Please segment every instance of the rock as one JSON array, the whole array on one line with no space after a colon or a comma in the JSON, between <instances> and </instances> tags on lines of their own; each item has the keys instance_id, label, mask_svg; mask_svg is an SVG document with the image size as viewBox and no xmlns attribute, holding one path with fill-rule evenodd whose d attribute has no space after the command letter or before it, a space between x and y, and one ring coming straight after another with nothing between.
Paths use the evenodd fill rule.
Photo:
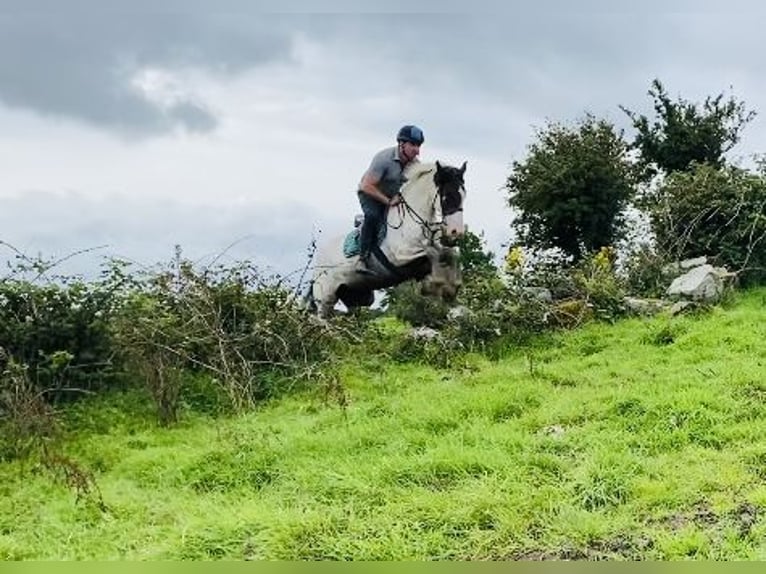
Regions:
<instances>
[{"instance_id":1,"label":"rock","mask_svg":"<svg viewBox=\"0 0 766 574\"><path fill-rule=\"evenodd\" d=\"M428 340L432 340L436 339L440 337L440 332L430 327L421 326L414 328L410 331L410 336L415 339Z\"/></svg>"},{"instance_id":2,"label":"rock","mask_svg":"<svg viewBox=\"0 0 766 574\"><path fill-rule=\"evenodd\" d=\"M687 270L707 264L707 257L705 256L689 259L680 262L679 265L681 270Z\"/></svg>"},{"instance_id":3,"label":"rock","mask_svg":"<svg viewBox=\"0 0 766 574\"><path fill-rule=\"evenodd\" d=\"M724 269L715 268L711 265L705 264L694 268L673 280L670 286L667 290L667 294L672 297L690 299L696 301L705 301L710 302L717 301L723 293L724 287L724 278L732 275Z\"/></svg>"},{"instance_id":4,"label":"rock","mask_svg":"<svg viewBox=\"0 0 766 574\"><path fill-rule=\"evenodd\" d=\"M688 259L666 265L662 270L665 275L677 275L683 271L684 271L707 264L707 256L700 256L700 257Z\"/></svg>"},{"instance_id":5,"label":"rock","mask_svg":"<svg viewBox=\"0 0 766 574\"><path fill-rule=\"evenodd\" d=\"M550 303L554 300L551 292L549 289L542 287L525 287L524 290L525 293L542 302L546 303Z\"/></svg>"},{"instance_id":6,"label":"rock","mask_svg":"<svg viewBox=\"0 0 766 574\"><path fill-rule=\"evenodd\" d=\"M469 316L471 313L470 309L463 305L458 305L449 309L447 315L448 319L453 321Z\"/></svg>"}]
</instances>

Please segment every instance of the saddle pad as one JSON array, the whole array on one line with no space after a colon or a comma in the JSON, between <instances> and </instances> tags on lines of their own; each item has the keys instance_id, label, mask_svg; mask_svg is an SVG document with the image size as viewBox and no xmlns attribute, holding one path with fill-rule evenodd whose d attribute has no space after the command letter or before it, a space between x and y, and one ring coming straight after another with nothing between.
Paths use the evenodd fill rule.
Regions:
<instances>
[{"instance_id":1,"label":"saddle pad","mask_svg":"<svg viewBox=\"0 0 766 574\"><path fill-rule=\"evenodd\" d=\"M360 254L360 228L356 228L347 234L343 243L343 252L345 257L349 258Z\"/></svg>"}]
</instances>

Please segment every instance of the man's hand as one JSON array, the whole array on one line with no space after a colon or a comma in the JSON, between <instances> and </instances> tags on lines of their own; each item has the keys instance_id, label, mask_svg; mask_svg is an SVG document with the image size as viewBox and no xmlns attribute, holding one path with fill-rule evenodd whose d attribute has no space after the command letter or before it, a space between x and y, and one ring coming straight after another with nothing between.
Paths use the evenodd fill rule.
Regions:
<instances>
[{"instance_id":1,"label":"man's hand","mask_svg":"<svg viewBox=\"0 0 766 574\"><path fill-rule=\"evenodd\" d=\"M390 198L388 203L389 207L394 207L400 204L402 200L402 195L398 193L391 198Z\"/></svg>"}]
</instances>

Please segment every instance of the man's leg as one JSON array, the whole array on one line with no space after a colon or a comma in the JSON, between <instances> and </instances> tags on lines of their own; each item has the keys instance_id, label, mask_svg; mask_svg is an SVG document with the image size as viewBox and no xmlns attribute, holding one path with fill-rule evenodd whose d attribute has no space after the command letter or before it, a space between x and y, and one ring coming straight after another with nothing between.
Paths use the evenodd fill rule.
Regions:
<instances>
[{"instance_id":1,"label":"man's leg","mask_svg":"<svg viewBox=\"0 0 766 574\"><path fill-rule=\"evenodd\" d=\"M360 244L361 258L366 259L369 255L371 250L374 245L379 229L380 221L378 217L374 215L370 216L366 215L361 229Z\"/></svg>"},{"instance_id":2,"label":"man's leg","mask_svg":"<svg viewBox=\"0 0 766 574\"><path fill-rule=\"evenodd\" d=\"M380 226L382 222L385 211L385 207L376 203L373 206L372 201L362 201L362 209L365 215L360 234L360 261L357 268L362 271L368 268L368 262L371 250L375 244Z\"/></svg>"}]
</instances>

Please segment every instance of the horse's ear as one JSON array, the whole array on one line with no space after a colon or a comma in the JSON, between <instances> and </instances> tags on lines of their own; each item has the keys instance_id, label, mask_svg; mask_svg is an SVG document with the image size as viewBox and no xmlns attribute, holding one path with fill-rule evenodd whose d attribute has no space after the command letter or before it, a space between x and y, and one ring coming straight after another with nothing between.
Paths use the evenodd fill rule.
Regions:
<instances>
[{"instance_id":1,"label":"horse's ear","mask_svg":"<svg viewBox=\"0 0 766 574\"><path fill-rule=\"evenodd\" d=\"M435 163L437 170L437 171L441 171L442 167L438 160L437 159Z\"/></svg>"},{"instance_id":2,"label":"horse's ear","mask_svg":"<svg viewBox=\"0 0 766 574\"><path fill-rule=\"evenodd\" d=\"M466 162L465 160L460 169L461 174L464 174L466 170L467 164L467 160Z\"/></svg>"}]
</instances>

